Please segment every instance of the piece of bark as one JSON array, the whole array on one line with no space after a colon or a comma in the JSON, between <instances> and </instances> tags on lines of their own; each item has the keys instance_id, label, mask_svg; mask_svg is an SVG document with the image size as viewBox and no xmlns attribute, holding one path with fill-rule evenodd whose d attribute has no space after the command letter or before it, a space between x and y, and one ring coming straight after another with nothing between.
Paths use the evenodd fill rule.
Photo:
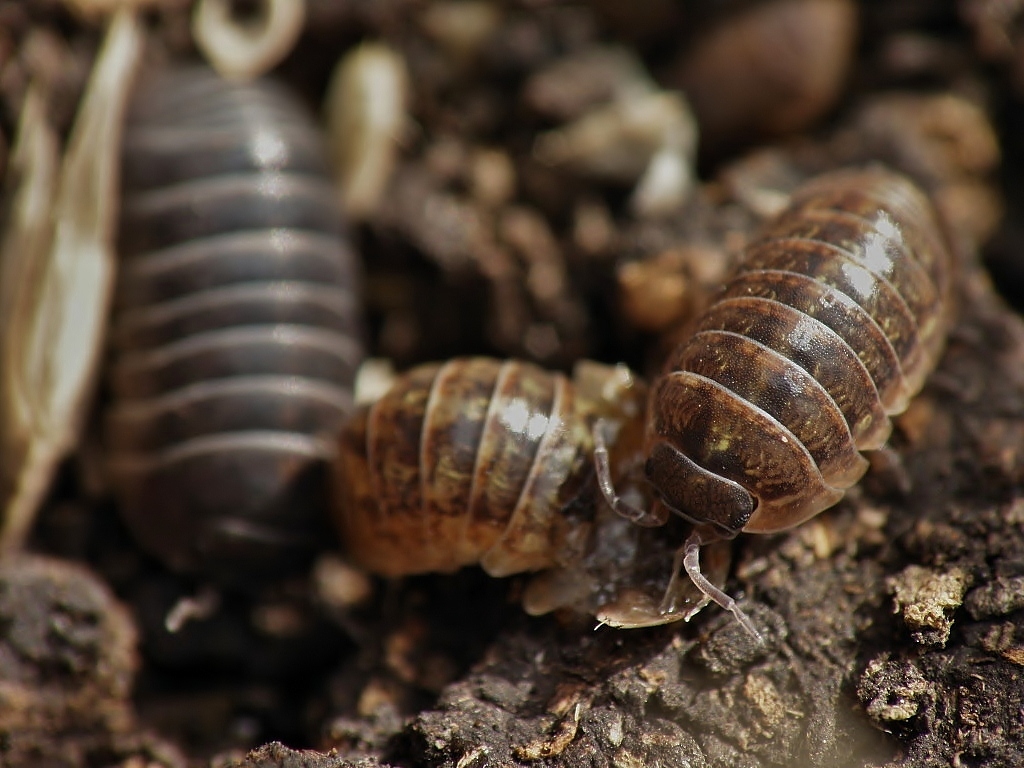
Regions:
<instances>
[{"instance_id":1,"label":"piece of bark","mask_svg":"<svg viewBox=\"0 0 1024 768\"><path fill-rule=\"evenodd\" d=\"M292 750L277 742L272 742L250 752L242 759L219 763L219 768L388 768L384 764L368 759L349 761L334 753L322 753L309 750Z\"/></svg>"}]
</instances>

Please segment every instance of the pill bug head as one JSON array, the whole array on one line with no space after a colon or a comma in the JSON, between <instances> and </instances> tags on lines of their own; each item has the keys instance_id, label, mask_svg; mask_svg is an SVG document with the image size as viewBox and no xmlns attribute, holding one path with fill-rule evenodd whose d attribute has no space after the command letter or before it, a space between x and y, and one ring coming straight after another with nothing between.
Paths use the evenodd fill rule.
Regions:
<instances>
[{"instance_id":1,"label":"pill bug head","mask_svg":"<svg viewBox=\"0 0 1024 768\"><path fill-rule=\"evenodd\" d=\"M771 532L796 526L838 501L842 493L831 488L812 496L806 496L802 474L765 450L757 453L762 462L755 473L743 465L744 451L730 449L735 445L751 442L751 432L766 447L776 442L787 443L787 436L764 428L757 418L747 418L748 414L731 408L733 400L713 389L705 399L695 399L689 391L681 398L679 378L668 375L656 382L651 395L653 414L647 424L645 474L661 503L675 514L703 529L705 540L734 538L741 532ZM665 421L676 423L665 428Z\"/></svg>"},{"instance_id":2,"label":"pill bug head","mask_svg":"<svg viewBox=\"0 0 1024 768\"><path fill-rule=\"evenodd\" d=\"M719 537L732 538L744 529L756 509L756 501L749 492L737 483L714 473L698 465L667 441L659 440L653 444L645 465L645 472L650 482L657 490L661 501L676 514L696 525L710 526Z\"/></svg>"}]
</instances>

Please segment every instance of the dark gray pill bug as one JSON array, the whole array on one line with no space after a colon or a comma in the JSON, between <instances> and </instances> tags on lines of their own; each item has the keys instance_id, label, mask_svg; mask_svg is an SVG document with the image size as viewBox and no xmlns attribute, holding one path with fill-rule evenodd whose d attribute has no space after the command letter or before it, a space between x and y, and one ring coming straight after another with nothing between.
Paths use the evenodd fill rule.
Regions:
<instances>
[{"instance_id":1,"label":"dark gray pill bug","mask_svg":"<svg viewBox=\"0 0 1024 768\"><path fill-rule=\"evenodd\" d=\"M359 319L358 264L341 219L321 137L307 109L280 84L266 80L241 85L225 81L206 68L186 66L142 77L128 114L123 155L123 200L119 238L120 265L111 330L112 363L107 377L112 400L105 422L110 477L123 517L142 547L174 569L234 582L301 568L324 541L324 468L337 452L335 435L353 407L353 381L364 354Z\"/></svg>"}]
</instances>

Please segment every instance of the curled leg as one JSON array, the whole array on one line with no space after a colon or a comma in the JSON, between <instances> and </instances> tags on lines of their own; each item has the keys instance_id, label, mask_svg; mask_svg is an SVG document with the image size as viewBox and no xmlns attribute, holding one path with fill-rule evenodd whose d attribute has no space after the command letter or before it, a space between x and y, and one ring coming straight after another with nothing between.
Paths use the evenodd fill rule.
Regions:
<instances>
[{"instance_id":1,"label":"curled leg","mask_svg":"<svg viewBox=\"0 0 1024 768\"><path fill-rule=\"evenodd\" d=\"M762 638L747 615L741 610L735 600L713 584L701 573L699 555L701 545L705 542L700 533L699 529L695 529L677 554L676 567L666 593L666 600L670 600L676 580L679 578L679 560L681 555L682 565L690 579L705 597L714 602L732 614L745 630L760 642Z\"/></svg>"},{"instance_id":2,"label":"curled leg","mask_svg":"<svg viewBox=\"0 0 1024 768\"><path fill-rule=\"evenodd\" d=\"M608 505L618 514L636 524L647 527L655 527L665 524L665 517L652 510L646 510L639 508L617 494L612 480L609 455L604 435L604 420L598 420L593 427L594 458L597 481L603 497Z\"/></svg>"}]
</instances>

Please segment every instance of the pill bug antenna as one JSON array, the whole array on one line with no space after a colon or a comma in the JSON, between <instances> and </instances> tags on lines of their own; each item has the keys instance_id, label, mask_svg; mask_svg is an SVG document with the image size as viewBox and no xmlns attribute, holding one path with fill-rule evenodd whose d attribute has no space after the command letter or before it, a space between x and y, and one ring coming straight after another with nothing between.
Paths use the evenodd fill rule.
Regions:
<instances>
[{"instance_id":1,"label":"pill bug antenna","mask_svg":"<svg viewBox=\"0 0 1024 768\"><path fill-rule=\"evenodd\" d=\"M609 426L603 419L598 419L593 426L594 460L597 480L601 492L607 504L618 514L634 523L646 527L656 527L665 524L665 517L654 510L645 510L631 503L617 494L612 479L609 455L605 434Z\"/></svg>"},{"instance_id":2,"label":"pill bug antenna","mask_svg":"<svg viewBox=\"0 0 1024 768\"><path fill-rule=\"evenodd\" d=\"M680 563L696 587L709 599L731 613L744 629L759 643L764 640L749 618L740 608L734 599L709 581L702 573L700 567L699 554L701 545L707 543L699 529L694 529L676 556L672 577L665 596L665 601L670 600L673 594L676 581L679 577ZM662 607L663 612L671 608L663 602Z\"/></svg>"}]
</instances>

